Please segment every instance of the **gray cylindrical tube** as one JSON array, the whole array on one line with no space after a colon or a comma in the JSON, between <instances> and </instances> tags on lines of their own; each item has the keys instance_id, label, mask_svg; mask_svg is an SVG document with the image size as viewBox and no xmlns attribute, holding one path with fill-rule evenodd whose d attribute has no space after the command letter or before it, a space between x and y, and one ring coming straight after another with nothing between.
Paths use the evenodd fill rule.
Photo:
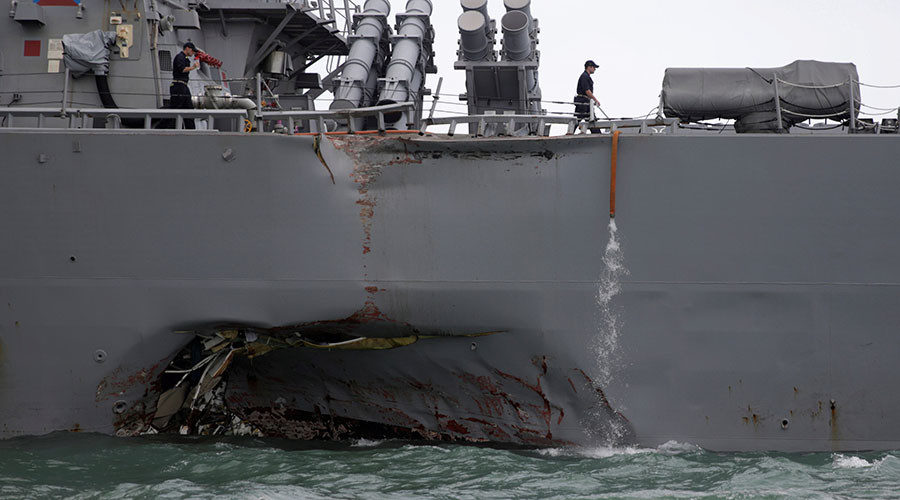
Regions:
<instances>
[{"instance_id":1,"label":"gray cylindrical tube","mask_svg":"<svg viewBox=\"0 0 900 500\"><path fill-rule=\"evenodd\" d=\"M431 0L408 0L406 6L406 14L425 14L430 16L433 8Z\"/></svg>"},{"instance_id":2,"label":"gray cylindrical tube","mask_svg":"<svg viewBox=\"0 0 900 500\"><path fill-rule=\"evenodd\" d=\"M388 129L396 129L400 126L405 126L412 121L409 116L409 114L414 111L406 110L404 111L388 112L384 114L385 123ZM409 88L411 91L418 92L422 85L423 74L418 70L416 70L413 75L412 79L409 84ZM418 99L419 95L410 95L409 98L413 100ZM378 104L392 104L393 102L388 101L386 102L381 102Z\"/></svg>"},{"instance_id":3,"label":"gray cylindrical tube","mask_svg":"<svg viewBox=\"0 0 900 500\"><path fill-rule=\"evenodd\" d=\"M464 13L472 10L479 12L484 16L484 32L489 38L491 35L491 16L487 11L487 0L460 0Z\"/></svg>"},{"instance_id":4,"label":"gray cylindrical tube","mask_svg":"<svg viewBox=\"0 0 900 500\"><path fill-rule=\"evenodd\" d=\"M507 60L517 61L528 59L532 53L531 39L529 33L529 18L523 11L510 11L502 17L501 24L503 32L504 46Z\"/></svg>"},{"instance_id":5,"label":"gray cylindrical tube","mask_svg":"<svg viewBox=\"0 0 900 500\"><path fill-rule=\"evenodd\" d=\"M398 35L406 37L397 41L394 46L390 62L387 68L385 76L387 80L408 82L412 80L413 74L419 59L421 42L425 37L429 28L427 21L420 17L406 17L398 29ZM406 14L413 14L430 16L432 12L432 5L430 0L408 0ZM391 96L382 95L381 100L391 99L397 102L406 101L405 95Z\"/></svg>"},{"instance_id":6,"label":"gray cylindrical tube","mask_svg":"<svg viewBox=\"0 0 900 500\"><path fill-rule=\"evenodd\" d=\"M836 83L858 80L855 66L851 64L808 61L797 61L789 65L779 68L667 68L664 73L662 98L665 115L695 121L718 118L751 121L755 113L768 113L771 120L776 111L775 102L775 88L770 79L772 74L785 81L801 81L808 86L779 85L779 95L782 100L782 109L795 113L815 115L837 115L830 118L838 120L849 118L850 104L859 93L859 87L855 85L851 88L847 85L831 86ZM795 122L804 119L794 114L783 118ZM818 85L826 88L814 88Z\"/></svg>"},{"instance_id":7,"label":"gray cylindrical tube","mask_svg":"<svg viewBox=\"0 0 900 500\"><path fill-rule=\"evenodd\" d=\"M533 31L534 25L533 19L530 8L530 0L504 0L504 4L506 8L507 12L511 12L516 11L524 13L528 18L528 32L530 33Z\"/></svg>"},{"instance_id":8,"label":"gray cylindrical tube","mask_svg":"<svg viewBox=\"0 0 900 500\"><path fill-rule=\"evenodd\" d=\"M530 5L531 1L529 0L504 0L504 5L507 11L520 11L531 17Z\"/></svg>"},{"instance_id":9,"label":"gray cylindrical tube","mask_svg":"<svg viewBox=\"0 0 900 500\"><path fill-rule=\"evenodd\" d=\"M398 34L404 37L395 43L390 62L387 68L385 77L386 83L378 101L378 105L409 101L412 93L417 93L422 82L420 71L417 68L422 40L426 37L429 26L426 20L420 17L406 17L398 29ZM413 14L431 16L433 7L430 0L408 0L406 14ZM389 121L397 121L401 116L391 114L385 118Z\"/></svg>"},{"instance_id":10,"label":"gray cylindrical tube","mask_svg":"<svg viewBox=\"0 0 900 500\"><path fill-rule=\"evenodd\" d=\"M487 10L487 0L461 0L459 2L462 6L464 12L468 12L471 10L478 12L486 19L490 19L491 17ZM490 23L485 23L485 25L487 28Z\"/></svg>"},{"instance_id":11,"label":"gray cylindrical tube","mask_svg":"<svg viewBox=\"0 0 900 500\"><path fill-rule=\"evenodd\" d=\"M390 0L366 0L360 15L364 16L369 15L388 15L390 12Z\"/></svg>"},{"instance_id":12,"label":"gray cylindrical tube","mask_svg":"<svg viewBox=\"0 0 900 500\"><path fill-rule=\"evenodd\" d=\"M353 40L345 65L342 72L340 85L335 91L335 98L329 109L340 109L358 107L363 100L366 91L371 92L375 89L369 89L370 74L377 50L377 43L381 39L384 29L384 24L380 16L387 16L390 12L390 3L386 0L367 0L364 6L362 17L353 33L360 37Z\"/></svg>"},{"instance_id":13,"label":"gray cylindrical tube","mask_svg":"<svg viewBox=\"0 0 900 500\"><path fill-rule=\"evenodd\" d=\"M487 7L487 0L461 0L461 5L464 11L470 11L474 10L479 12L487 18L489 18Z\"/></svg>"},{"instance_id":14,"label":"gray cylindrical tube","mask_svg":"<svg viewBox=\"0 0 900 500\"><path fill-rule=\"evenodd\" d=\"M489 45L486 33L487 18L479 12L474 10L465 12L458 18L458 24L460 35L460 45L464 60L476 61L486 59L489 53Z\"/></svg>"},{"instance_id":15,"label":"gray cylindrical tube","mask_svg":"<svg viewBox=\"0 0 900 500\"><path fill-rule=\"evenodd\" d=\"M488 0L461 0L461 5L464 12L471 11L476 11L482 14L486 20L484 25L486 34L490 32L490 17L487 6Z\"/></svg>"}]
</instances>

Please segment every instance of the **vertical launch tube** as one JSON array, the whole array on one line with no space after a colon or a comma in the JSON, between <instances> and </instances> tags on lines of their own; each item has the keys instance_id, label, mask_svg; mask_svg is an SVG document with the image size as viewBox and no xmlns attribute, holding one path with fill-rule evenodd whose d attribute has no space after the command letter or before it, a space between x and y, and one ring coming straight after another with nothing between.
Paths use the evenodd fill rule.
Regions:
<instances>
[{"instance_id":1,"label":"vertical launch tube","mask_svg":"<svg viewBox=\"0 0 900 500\"><path fill-rule=\"evenodd\" d=\"M460 35L460 41L461 55L463 60L472 61L479 61L487 59L490 52L490 42L485 30L489 28L488 18L476 10L464 12L458 19L458 24Z\"/></svg>"},{"instance_id":2,"label":"vertical launch tube","mask_svg":"<svg viewBox=\"0 0 900 500\"><path fill-rule=\"evenodd\" d=\"M519 11L524 13L531 21L532 17L530 9L531 0L504 0L504 6L508 12L515 11Z\"/></svg>"},{"instance_id":3,"label":"vertical launch tube","mask_svg":"<svg viewBox=\"0 0 900 500\"><path fill-rule=\"evenodd\" d=\"M510 61L523 61L531 59L535 56L533 44L534 31L534 22L530 15L530 0L504 0L508 10L511 5L518 7L517 9L508 11L501 20L505 53L504 59ZM527 69L526 74L526 84L529 93L540 93L538 79L538 72L534 69ZM534 113L540 113L540 104L536 102L530 102L530 111Z\"/></svg>"},{"instance_id":4,"label":"vertical launch tube","mask_svg":"<svg viewBox=\"0 0 900 500\"><path fill-rule=\"evenodd\" d=\"M388 0L366 0L361 19L358 23L354 32L355 37L352 42L349 53L335 92L335 97L329 109L338 109L355 108L364 103L365 93L375 94L375 87L371 85L372 79L370 74L378 50L378 46L386 27L386 18L390 12L390 4Z\"/></svg>"},{"instance_id":5,"label":"vertical launch tube","mask_svg":"<svg viewBox=\"0 0 900 500\"><path fill-rule=\"evenodd\" d=\"M532 41L530 35L530 19L528 15L521 11L509 11L503 17L501 21L506 59L512 61L528 60L532 54Z\"/></svg>"},{"instance_id":6,"label":"vertical launch tube","mask_svg":"<svg viewBox=\"0 0 900 500\"><path fill-rule=\"evenodd\" d=\"M475 11L481 13L485 20L484 28L486 36L490 36L491 27L490 24L490 18L487 7L487 0L461 0L461 5L464 12Z\"/></svg>"},{"instance_id":7,"label":"vertical launch tube","mask_svg":"<svg viewBox=\"0 0 900 500\"><path fill-rule=\"evenodd\" d=\"M422 46L430 28L429 18L433 8L431 0L408 0L405 16L398 29L390 62L387 67L384 86L378 102L379 105L407 102L418 98L423 79L420 63ZM403 113L390 113L385 115L385 120L393 124L407 118L408 111Z\"/></svg>"}]
</instances>

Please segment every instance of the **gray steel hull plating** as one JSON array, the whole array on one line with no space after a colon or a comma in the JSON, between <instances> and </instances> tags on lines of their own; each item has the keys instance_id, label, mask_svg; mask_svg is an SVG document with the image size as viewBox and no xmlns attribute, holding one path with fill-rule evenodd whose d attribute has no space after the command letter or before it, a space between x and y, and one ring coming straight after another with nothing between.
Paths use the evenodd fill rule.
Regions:
<instances>
[{"instance_id":1,"label":"gray steel hull plating","mask_svg":"<svg viewBox=\"0 0 900 500\"><path fill-rule=\"evenodd\" d=\"M615 348L598 355L597 341L610 338L596 300L607 240L610 138L595 135L547 139L456 139L410 136L328 137L321 146L326 166L315 159L312 137L65 131L0 131L0 235L0 435L7 437L69 429L112 432L127 426L113 409L119 400L131 405L149 393L166 362L188 339L172 332L188 325L232 322L268 326L341 319L373 305L383 318L450 334L502 331L479 339L440 338L385 352L299 351L258 360L265 384L234 383L230 395L247 409L287 405L296 411L422 429L422 436L546 445L596 443L618 438L652 446L672 439L718 450L831 450L900 448L900 428L893 423L900 401L893 387L900 299L899 177L894 162L900 143L892 137L686 136L623 137L619 144L617 224L628 274L610 305L621 326ZM484 409L493 396L500 409Z\"/></svg>"}]
</instances>

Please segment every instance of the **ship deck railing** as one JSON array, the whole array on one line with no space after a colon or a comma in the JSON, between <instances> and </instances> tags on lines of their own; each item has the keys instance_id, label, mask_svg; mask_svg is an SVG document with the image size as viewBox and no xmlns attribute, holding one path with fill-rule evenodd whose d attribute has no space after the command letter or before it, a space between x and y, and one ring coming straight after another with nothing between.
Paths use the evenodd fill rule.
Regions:
<instances>
[{"instance_id":1,"label":"ship deck railing","mask_svg":"<svg viewBox=\"0 0 900 500\"><path fill-rule=\"evenodd\" d=\"M128 127L130 131L151 131L168 130L152 128L161 119L173 120L175 130L193 132L184 128L185 119L206 120L210 128L216 119L232 120L231 129L249 131L244 125L251 124L251 113L244 109L151 109L5 107L0 109L1 129L19 128L94 129L94 118L103 119L105 129L122 129L123 119L140 119L142 127ZM385 131L387 127L385 115L414 109L415 103L406 102L387 105L348 109L326 110L252 110L256 131L270 129L278 122L283 122L283 130L292 132L298 123L303 122L316 125L316 131L325 131L329 122L337 123L347 128L348 134L364 131L358 127L357 119L375 117L376 131ZM28 125L18 125L20 118L31 118ZM209 128L199 130L209 132L218 130ZM56 119L55 126L49 120Z\"/></svg>"},{"instance_id":2,"label":"ship deck railing","mask_svg":"<svg viewBox=\"0 0 900 500\"><path fill-rule=\"evenodd\" d=\"M481 115L458 116L431 118L424 120L425 127L442 125L449 126L447 133L451 136L456 135L458 126L462 124L470 125L470 135L476 136L485 136L488 132L488 125L495 124L505 126L507 131L513 131L527 125L532 132L528 135L549 136L549 125L563 125L567 126L565 134L570 135L577 133L612 133L619 130L644 134L675 133L679 126L678 120L673 118L631 119L607 120L599 121L583 120L574 116L537 114L533 115L505 114L485 114ZM475 125L473 133L471 125ZM517 135L515 132L507 135Z\"/></svg>"},{"instance_id":3,"label":"ship deck railing","mask_svg":"<svg viewBox=\"0 0 900 500\"><path fill-rule=\"evenodd\" d=\"M175 129L184 129L184 120L190 119L208 120L211 124L215 118L238 120L242 123L249 116L245 109L197 109L193 110L177 109L133 109L111 108L48 108L6 107L0 109L0 118L5 118L1 128L61 128L59 127L47 127L47 121L54 118L65 120L65 129L93 129L93 118L103 118L106 124L105 128L121 128L122 119L142 119L143 128L133 128L130 130L152 130L153 120L164 119L170 119L174 120ZM16 118L37 118L36 126L20 127L16 126Z\"/></svg>"},{"instance_id":4,"label":"ship deck railing","mask_svg":"<svg viewBox=\"0 0 900 500\"><path fill-rule=\"evenodd\" d=\"M278 121L287 122L288 129L292 131L299 120L317 124L317 131L326 131L326 121L340 121L342 126L346 126L348 134L364 131L358 127L357 119L375 117L377 131L383 131L387 130L385 114L414 110L416 104L412 102L404 102L391 104L358 108L350 108L334 110L264 110L257 113L257 121Z\"/></svg>"},{"instance_id":5,"label":"ship deck railing","mask_svg":"<svg viewBox=\"0 0 900 500\"><path fill-rule=\"evenodd\" d=\"M544 136L549 135L549 126L555 124L567 125L567 135L574 134L578 128L580 120L573 116L547 115L494 114L484 114L480 115L473 115L429 118L424 120L424 127L445 125L449 126L447 133L451 136L455 135L457 127L461 124L470 124L470 135L483 136L487 134L488 125L505 125L511 131L523 126L535 129L537 135ZM471 132L471 125L475 125L475 132Z\"/></svg>"},{"instance_id":6,"label":"ship deck railing","mask_svg":"<svg viewBox=\"0 0 900 500\"><path fill-rule=\"evenodd\" d=\"M388 130L386 115L407 111L411 116L416 104L407 102L378 106L332 110L159 109L91 108L30 107L0 107L0 129L124 129L133 132L157 132L174 129L184 133L237 131L245 133L252 129L255 134L260 131L290 134L301 125L306 133L322 133L337 126L349 134L368 131L383 132ZM679 119L657 116L645 119L582 120L573 116L537 114L533 115L503 114L478 115L425 118L422 122L421 133L435 126L448 126L447 135L454 136L460 124L470 125L468 136L473 137L493 136L488 125L503 125L506 131L523 131L503 134L508 136L527 135L545 137L549 135L550 125L564 125L566 136L578 133L609 134L619 131L631 135L663 135L734 132L733 127L713 124L684 124ZM206 128L194 130L185 129L185 120L206 120ZM897 134L897 130L882 130L875 128L858 129L856 133ZM813 134L817 133L832 134L841 132L827 129L805 128L797 133ZM156 128L163 119L169 119L168 128ZM371 118L368 128L362 127L360 119ZM414 125L408 125L409 130L419 131ZM131 121L127 128L122 126L125 121ZM215 129L215 125L222 125L222 130Z\"/></svg>"},{"instance_id":7,"label":"ship deck railing","mask_svg":"<svg viewBox=\"0 0 900 500\"><path fill-rule=\"evenodd\" d=\"M586 128L595 133L613 133L617 131L626 131L635 132L641 134L658 134L663 133L670 134L674 134L680 129L680 120L676 118L667 118L656 116L658 117L647 119L639 119L597 120L592 122L586 121L582 123L582 128Z\"/></svg>"},{"instance_id":8,"label":"ship deck railing","mask_svg":"<svg viewBox=\"0 0 900 500\"><path fill-rule=\"evenodd\" d=\"M0 129L21 128L37 128L96 129L95 119L99 119L104 129L122 129L124 120L140 120L140 126L132 125L126 128L131 131L144 131L173 130L153 127L162 119L172 120L175 130L194 132L185 128L185 120L207 120L207 128L196 131L215 132L214 120L230 120L228 130L249 131L248 125L252 123L255 131L274 131L279 121L284 134L294 130L298 124L307 124L305 129L318 134L337 124L350 134L371 130L382 132L388 129L386 115L406 111L413 112L415 103L405 102L387 105L331 110L162 109L8 107L0 108ZM422 132L433 126L448 126L448 135L454 136L460 124L476 125L468 135L485 137L489 124L505 125L510 131L525 126L531 131L520 135L549 136L550 125L566 125L566 136L578 133L612 133L618 130L642 134L675 133L681 127L677 119L659 117L647 119L596 121L582 120L573 116L549 115L487 114L480 115L426 118L422 123ZM359 120L375 117L373 129L361 128ZM21 124L21 118L31 118L28 124Z\"/></svg>"}]
</instances>

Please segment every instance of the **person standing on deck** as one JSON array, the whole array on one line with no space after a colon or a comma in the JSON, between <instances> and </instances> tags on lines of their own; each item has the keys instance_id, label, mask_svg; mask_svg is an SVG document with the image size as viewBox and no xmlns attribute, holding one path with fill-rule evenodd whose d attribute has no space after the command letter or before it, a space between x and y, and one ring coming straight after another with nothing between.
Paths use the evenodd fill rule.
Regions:
<instances>
[{"instance_id":1,"label":"person standing on deck","mask_svg":"<svg viewBox=\"0 0 900 500\"><path fill-rule=\"evenodd\" d=\"M189 57L193 57L197 50L195 46L192 42L186 42L183 47L183 51L178 53L173 60L173 80L170 86L170 109L193 109L190 89L187 84L189 80L189 72L199 68L199 61L190 64ZM195 129L194 119L184 119L184 127L187 129Z\"/></svg>"},{"instance_id":2,"label":"person standing on deck","mask_svg":"<svg viewBox=\"0 0 900 500\"><path fill-rule=\"evenodd\" d=\"M575 116L580 119L584 119L590 117L590 103L592 99L599 107L599 101L595 96L593 92L594 87L591 75L596 71L597 65L593 60L587 60L584 65L585 69L578 81L576 95L574 99L575 105Z\"/></svg>"}]
</instances>

